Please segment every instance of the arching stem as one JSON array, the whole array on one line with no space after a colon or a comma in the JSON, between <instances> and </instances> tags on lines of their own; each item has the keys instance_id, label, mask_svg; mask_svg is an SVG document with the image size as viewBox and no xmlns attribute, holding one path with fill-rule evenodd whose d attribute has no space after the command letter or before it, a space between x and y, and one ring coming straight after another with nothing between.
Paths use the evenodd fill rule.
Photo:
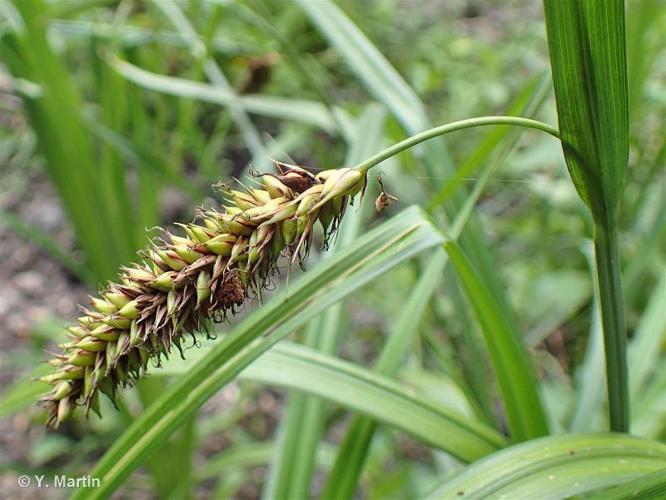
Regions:
<instances>
[{"instance_id":1,"label":"arching stem","mask_svg":"<svg viewBox=\"0 0 666 500\"><path fill-rule=\"evenodd\" d=\"M559 134L557 130L551 126L542 122L522 117L502 116L487 116L458 121L436 127L412 136L390 147L366 160L355 167L364 173L373 167L387 159L403 151L432 138L465 129L493 125L505 125L518 126L536 129L547 133L559 139Z\"/></svg>"}]
</instances>

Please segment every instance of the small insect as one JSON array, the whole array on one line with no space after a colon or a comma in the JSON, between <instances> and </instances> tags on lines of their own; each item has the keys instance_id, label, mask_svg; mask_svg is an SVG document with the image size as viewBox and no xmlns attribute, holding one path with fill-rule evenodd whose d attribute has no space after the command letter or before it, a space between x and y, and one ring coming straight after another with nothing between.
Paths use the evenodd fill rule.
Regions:
<instances>
[{"instance_id":1,"label":"small insect","mask_svg":"<svg viewBox=\"0 0 666 500\"><path fill-rule=\"evenodd\" d=\"M379 184L381 189L381 193L375 200L375 207L377 212L380 213L384 211L389 205L398 200L398 198L387 193L383 184L381 174L377 176L377 180Z\"/></svg>"},{"instance_id":2,"label":"small insect","mask_svg":"<svg viewBox=\"0 0 666 500\"><path fill-rule=\"evenodd\" d=\"M236 91L240 94L249 94L258 93L270 80L273 75L275 66L279 59L279 55L274 52L273 52L244 60L239 58L234 61L245 65L245 71L236 87Z\"/></svg>"}]
</instances>

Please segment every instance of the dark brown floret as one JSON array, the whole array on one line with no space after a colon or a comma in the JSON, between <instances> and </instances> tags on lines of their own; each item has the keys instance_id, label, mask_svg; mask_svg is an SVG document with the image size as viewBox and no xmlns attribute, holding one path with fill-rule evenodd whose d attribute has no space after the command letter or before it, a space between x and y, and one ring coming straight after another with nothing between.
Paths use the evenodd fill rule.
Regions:
<instances>
[{"instance_id":1,"label":"dark brown floret","mask_svg":"<svg viewBox=\"0 0 666 500\"><path fill-rule=\"evenodd\" d=\"M228 309L242 305L246 297L245 288L244 288L238 272L234 270L229 272L225 275L224 279L216 297L223 309Z\"/></svg>"}]
</instances>

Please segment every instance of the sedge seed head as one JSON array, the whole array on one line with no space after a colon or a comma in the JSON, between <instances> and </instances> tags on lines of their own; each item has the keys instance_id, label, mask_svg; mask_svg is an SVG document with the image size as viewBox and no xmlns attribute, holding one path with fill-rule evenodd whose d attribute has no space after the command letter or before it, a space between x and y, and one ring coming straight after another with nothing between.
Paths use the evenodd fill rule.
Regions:
<instances>
[{"instance_id":1,"label":"sedge seed head","mask_svg":"<svg viewBox=\"0 0 666 500\"><path fill-rule=\"evenodd\" d=\"M164 238L139 254L144 261L121 269L118 282L109 284L97 297L91 297L91 309L81 308L84 313L69 330L73 341L62 345L63 352L52 360L54 372L40 379L54 386L40 401L48 410L47 424L56 427L71 415L77 405L98 412L99 391L113 399L118 388L132 384L145 373L151 360L156 364L170 355L174 347L180 351L184 335L203 331L208 334L209 321L221 321L238 309L250 297L260 295L277 269L278 258L283 254L302 263L309 251L314 223L321 222L326 241L339 225L346 203L365 186L365 175L352 169L328 170L315 175L300 167L276 162L278 173L256 175L261 187L249 189L222 187L227 204L224 211L200 210L197 223L179 224L184 233L176 236L165 231Z\"/></svg>"}]
</instances>

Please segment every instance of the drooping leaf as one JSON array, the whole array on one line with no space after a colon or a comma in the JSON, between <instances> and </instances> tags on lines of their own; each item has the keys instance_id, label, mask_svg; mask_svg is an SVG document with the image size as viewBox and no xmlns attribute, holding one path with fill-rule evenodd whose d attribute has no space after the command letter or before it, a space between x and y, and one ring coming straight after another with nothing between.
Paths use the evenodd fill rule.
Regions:
<instances>
[{"instance_id":1,"label":"drooping leaf","mask_svg":"<svg viewBox=\"0 0 666 500\"><path fill-rule=\"evenodd\" d=\"M236 98L229 90L206 83L198 82L172 76L160 75L147 71L116 57L109 56L108 61L111 66L127 79L145 88L185 98L195 99L225 106L230 106ZM319 127L326 131L331 131L335 130L335 125L324 106L317 102L273 96L257 95L248 95L239 98L248 112L261 115L296 121Z\"/></svg>"},{"instance_id":2,"label":"drooping leaf","mask_svg":"<svg viewBox=\"0 0 666 500\"><path fill-rule=\"evenodd\" d=\"M504 313L502 308L479 277L478 273L473 269L469 260L459 245L452 241L446 241L445 247L460 279L468 299L476 313L494 369L507 416L512 438L517 441L543 436L549 432L538 390L536 377L519 331L514 329Z\"/></svg>"}]
</instances>

